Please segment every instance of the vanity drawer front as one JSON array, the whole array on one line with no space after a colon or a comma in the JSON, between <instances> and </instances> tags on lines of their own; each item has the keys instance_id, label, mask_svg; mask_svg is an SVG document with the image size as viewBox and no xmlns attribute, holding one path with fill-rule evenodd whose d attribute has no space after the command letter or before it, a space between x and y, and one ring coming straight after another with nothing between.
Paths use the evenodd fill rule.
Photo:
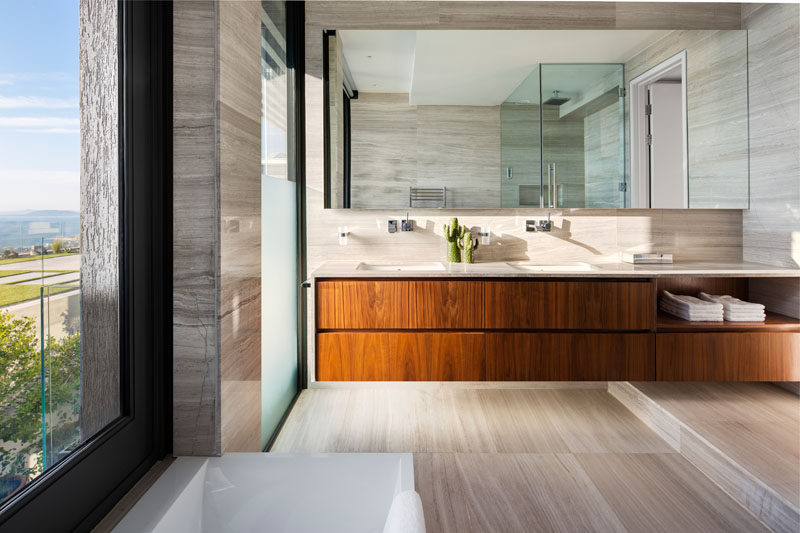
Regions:
<instances>
[{"instance_id":1,"label":"vanity drawer front","mask_svg":"<svg viewBox=\"0 0 800 533\"><path fill-rule=\"evenodd\" d=\"M650 330L654 328L656 311L655 292L651 282L629 281L489 281L485 283L486 310L485 327L489 329L559 329L612 330Z\"/></svg>"},{"instance_id":2,"label":"vanity drawer front","mask_svg":"<svg viewBox=\"0 0 800 533\"><path fill-rule=\"evenodd\" d=\"M800 381L800 333L792 332L712 332L692 333L683 332L679 333L657 333L656 338L657 381Z\"/></svg>"},{"instance_id":3,"label":"vanity drawer front","mask_svg":"<svg viewBox=\"0 0 800 533\"><path fill-rule=\"evenodd\" d=\"M486 380L491 381L651 381L655 378L654 334L650 333L487 333Z\"/></svg>"},{"instance_id":4,"label":"vanity drawer front","mask_svg":"<svg viewBox=\"0 0 800 533\"><path fill-rule=\"evenodd\" d=\"M409 285L410 327L414 329L479 329L483 327L484 310L483 289L483 283L479 281L411 281Z\"/></svg>"},{"instance_id":5,"label":"vanity drawer front","mask_svg":"<svg viewBox=\"0 0 800 533\"><path fill-rule=\"evenodd\" d=\"M403 281L337 280L317 282L315 291L317 324L317 329L401 329L408 328L408 282Z\"/></svg>"},{"instance_id":6,"label":"vanity drawer front","mask_svg":"<svg viewBox=\"0 0 800 533\"><path fill-rule=\"evenodd\" d=\"M340 332L317 333L316 360L318 381L476 381L485 380L485 333Z\"/></svg>"}]
</instances>

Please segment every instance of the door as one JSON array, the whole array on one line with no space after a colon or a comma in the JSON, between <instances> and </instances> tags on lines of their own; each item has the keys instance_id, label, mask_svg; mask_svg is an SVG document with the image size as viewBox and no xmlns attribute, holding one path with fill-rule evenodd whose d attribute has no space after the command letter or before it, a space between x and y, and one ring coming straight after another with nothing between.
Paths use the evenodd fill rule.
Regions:
<instances>
[{"instance_id":1,"label":"door","mask_svg":"<svg viewBox=\"0 0 800 533\"><path fill-rule=\"evenodd\" d=\"M648 91L648 124L650 203L651 208L688 208L688 185L685 178L683 153L682 86L680 82L660 81L650 85Z\"/></svg>"}]
</instances>

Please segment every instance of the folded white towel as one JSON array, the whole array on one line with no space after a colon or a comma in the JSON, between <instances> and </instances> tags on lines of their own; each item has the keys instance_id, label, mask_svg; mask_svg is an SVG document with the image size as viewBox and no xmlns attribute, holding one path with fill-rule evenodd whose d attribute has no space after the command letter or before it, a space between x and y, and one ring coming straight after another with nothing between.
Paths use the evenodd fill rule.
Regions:
<instances>
[{"instance_id":1,"label":"folded white towel","mask_svg":"<svg viewBox=\"0 0 800 533\"><path fill-rule=\"evenodd\" d=\"M684 311L667 309L661 309L665 312L669 314L688 321L695 322L722 322L724 318L720 315L710 315L706 316L700 315L691 315Z\"/></svg>"},{"instance_id":2,"label":"folded white towel","mask_svg":"<svg viewBox=\"0 0 800 533\"><path fill-rule=\"evenodd\" d=\"M383 533L425 533L426 530L425 525L422 505L420 497L416 491L411 490L407 490L397 494L394 498L384 527Z\"/></svg>"},{"instance_id":3,"label":"folded white towel","mask_svg":"<svg viewBox=\"0 0 800 533\"><path fill-rule=\"evenodd\" d=\"M694 297L686 295L675 295L667 291L662 291L662 296L659 303L659 308L663 311L688 321L705 322L719 322L723 321L723 306L717 303L704 301Z\"/></svg>"},{"instance_id":4,"label":"folded white towel","mask_svg":"<svg viewBox=\"0 0 800 533\"><path fill-rule=\"evenodd\" d=\"M710 302L694 297L686 295L676 295L664 290L662 293L662 300L672 305L689 310L704 311L715 311L722 312L723 308L722 304L715 302Z\"/></svg>"},{"instance_id":5,"label":"folded white towel","mask_svg":"<svg viewBox=\"0 0 800 533\"><path fill-rule=\"evenodd\" d=\"M723 315L719 312L708 313L702 312L693 312L667 305L663 305L659 308L665 312L683 319L691 321L700 321L719 322L723 321Z\"/></svg>"},{"instance_id":6,"label":"folded white towel","mask_svg":"<svg viewBox=\"0 0 800 533\"><path fill-rule=\"evenodd\" d=\"M725 321L740 322L761 322L765 321L765 308L762 304L747 302L728 295L713 295L702 292L698 296L706 301L719 303L723 305L723 317Z\"/></svg>"},{"instance_id":7,"label":"folded white towel","mask_svg":"<svg viewBox=\"0 0 800 533\"><path fill-rule=\"evenodd\" d=\"M662 301L659 306L663 309L669 309L686 312L686 313L695 315L722 316L722 309L706 309L688 308L680 306L668 301Z\"/></svg>"},{"instance_id":8,"label":"folded white towel","mask_svg":"<svg viewBox=\"0 0 800 533\"><path fill-rule=\"evenodd\" d=\"M765 322L765 315L757 316L729 316L728 315L724 316L724 321L739 322Z\"/></svg>"},{"instance_id":9,"label":"folded white towel","mask_svg":"<svg viewBox=\"0 0 800 533\"><path fill-rule=\"evenodd\" d=\"M744 301L729 295L712 295L704 292L700 292L699 296L702 300L710 302L718 303L723 305L724 310L729 311L757 311L762 312L765 310L765 306L761 304Z\"/></svg>"}]
</instances>

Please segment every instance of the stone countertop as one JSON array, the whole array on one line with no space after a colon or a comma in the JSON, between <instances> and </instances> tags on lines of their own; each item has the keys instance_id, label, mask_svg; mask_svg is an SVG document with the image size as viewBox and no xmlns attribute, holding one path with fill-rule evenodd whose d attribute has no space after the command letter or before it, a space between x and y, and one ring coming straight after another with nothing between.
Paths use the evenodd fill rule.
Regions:
<instances>
[{"instance_id":1,"label":"stone countertop","mask_svg":"<svg viewBox=\"0 0 800 533\"><path fill-rule=\"evenodd\" d=\"M628 278L687 277L800 277L800 268L795 269L747 262L679 262L672 264L655 264L601 263L591 264L588 270L574 270L589 263L569 262L559 262L554 265L565 265L562 270L549 265L547 271L532 271L519 268L513 264L546 264L537 262L492 262L469 264L458 263L452 264L442 262L408 263L403 264L416 266L416 270L371 270L359 268L361 264L372 265L398 265L402 263L345 261L328 261L310 274L310 279L324 278L471 278Z\"/></svg>"}]
</instances>

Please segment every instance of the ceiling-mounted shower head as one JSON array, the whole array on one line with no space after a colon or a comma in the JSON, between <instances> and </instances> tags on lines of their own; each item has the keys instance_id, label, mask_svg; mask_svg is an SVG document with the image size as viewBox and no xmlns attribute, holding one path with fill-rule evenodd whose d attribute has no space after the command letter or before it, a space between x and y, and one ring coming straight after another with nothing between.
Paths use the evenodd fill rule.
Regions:
<instances>
[{"instance_id":1,"label":"ceiling-mounted shower head","mask_svg":"<svg viewBox=\"0 0 800 533\"><path fill-rule=\"evenodd\" d=\"M559 106L565 103L571 99L569 98L559 97L559 91L555 90L552 97L542 103L545 105L552 105Z\"/></svg>"}]
</instances>

